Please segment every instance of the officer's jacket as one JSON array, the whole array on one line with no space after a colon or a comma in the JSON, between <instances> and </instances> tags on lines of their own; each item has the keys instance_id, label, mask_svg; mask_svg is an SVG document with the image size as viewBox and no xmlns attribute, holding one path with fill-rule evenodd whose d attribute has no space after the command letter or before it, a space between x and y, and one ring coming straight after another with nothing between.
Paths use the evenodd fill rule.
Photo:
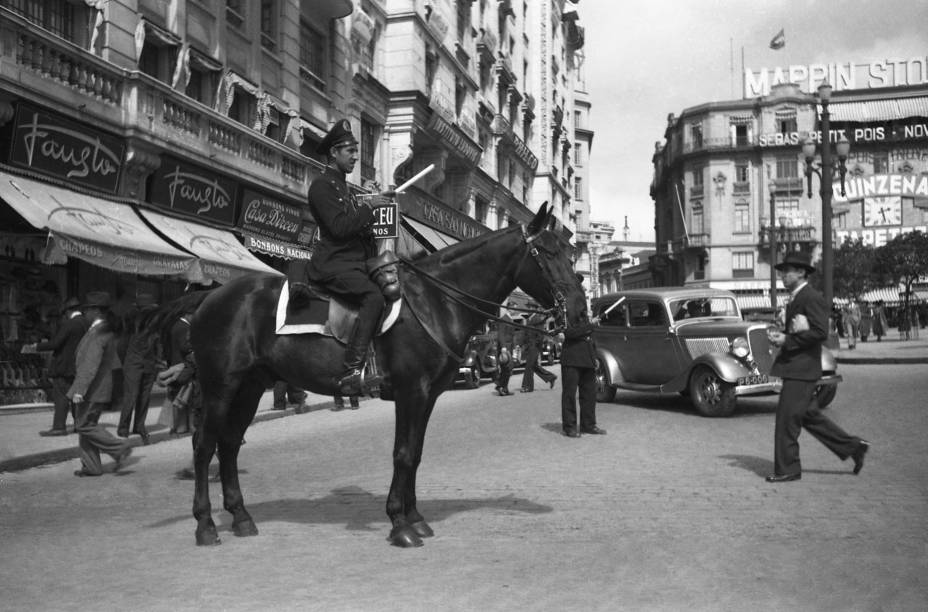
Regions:
<instances>
[{"instance_id":1,"label":"officer's jacket","mask_svg":"<svg viewBox=\"0 0 928 612\"><path fill-rule=\"evenodd\" d=\"M308 194L308 203L310 211L319 228L319 238L314 247L308 268L309 277L313 280L324 282L349 270L358 270L366 273L365 261L376 254L376 246L371 229L374 219L371 207L359 205L355 198L349 191L344 175L337 168L327 167L321 176L312 181Z\"/></svg>"},{"instance_id":2,"label":"officer's jacket","mask_svg":"<svg viewBox=\"0 0 928 612\"><path fill-rule=\"evenodd\" d=\"M569 327L564 331L565 337L560 356L561 366L570 366L590 369L595 368L596 358L596 346L592 336L594 326L593 322L585 321Z\"/></svg>"}]
</instances>

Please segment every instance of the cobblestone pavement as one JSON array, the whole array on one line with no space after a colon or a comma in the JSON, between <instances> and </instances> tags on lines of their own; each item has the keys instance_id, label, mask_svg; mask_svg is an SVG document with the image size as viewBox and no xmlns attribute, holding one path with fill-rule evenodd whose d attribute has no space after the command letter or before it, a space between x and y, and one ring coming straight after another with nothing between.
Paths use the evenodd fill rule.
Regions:
<instances>
[{"instance_id":1,"label":"cobblestone pavement","mask_svg":"<svg viewBox=\"0 0 928 612\"><path fill-rule=\"evenodd\" d=\"M391 476L392 404L370 399L358 411L318 411L254 424L241 454L243 492L261 533L256 538L234 538L217 483L210 488L223 545L208 549L194 547L190 484L171 477L189 458L189 438L138 448L127 475L74 479L74 461L0 475L0 539L4 556L0 582L5 609L84 610L514 610L924 610L928 605L928 421L923 417L928 369L925 365L847 365L837 399L828 412L840 425L874 443L860 477L807 434L801 437L804 472L801 482L770 486L762 478L772 470L774 398L745 400L731 419L707 419L694 415L681 398L620 392L616 402L598 407L599 423L610 435L569 439L559 435L559 388L497 398L488 383L473 391L454 390L441 397L432 420L418 480L419 506L437 533L423 548L402 550L388 546L384 501Z\"/></svg>"}]
</instances>

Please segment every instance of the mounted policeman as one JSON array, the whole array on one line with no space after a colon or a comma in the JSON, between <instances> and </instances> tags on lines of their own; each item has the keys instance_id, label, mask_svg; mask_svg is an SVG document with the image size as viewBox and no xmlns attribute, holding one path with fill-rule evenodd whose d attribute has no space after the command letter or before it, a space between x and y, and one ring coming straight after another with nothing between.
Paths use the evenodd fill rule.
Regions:
<instances>
[{"instance_id":1,"label":"mounted policeman","mask_svg":"<svg viewBox=\"0 0 928 612\"><path fill-rule=\"evenodd\" d=\"M343 372L335 381L342 395L358 395L366 392L362 373L371 340L379 324L386 303L382 288L369 277L369 270L373 274L384 256L377 258L377 247L372 230L375 219L373 209L393 196L393 191L359 198L350 192L345 177L352 172L359 158L358 142L352 133L350 123L343 118L333 126L315 151L327 157L327 164L323 173L311 183L308 192L308 211L319 227L311 258L291 266L288 275L291 306L297 307L307 302L313 293L306 281L322 285L326 291L359 308L359 316L348 338ZM386 252L387 259L395 259L391 252Z\"/></svg>"}]
</instances>

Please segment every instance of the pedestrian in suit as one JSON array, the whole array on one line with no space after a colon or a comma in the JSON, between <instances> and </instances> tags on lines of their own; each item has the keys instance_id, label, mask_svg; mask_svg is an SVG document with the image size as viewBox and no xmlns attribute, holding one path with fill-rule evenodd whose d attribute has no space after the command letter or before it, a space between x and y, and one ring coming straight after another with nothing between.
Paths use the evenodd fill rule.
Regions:
<instances>
[{"instance_id":1,"label":"pedestrian in suit","mask_svg":"<svg viewBox=\"0 0 928 612\"><path fill-rule=\"evenodd\" d=\"M151 393L159 368L159 348L157 335L148 333L139 329L142 319L158 307L153 296L148 293L140 293L137 297L134 311L127 317L129 338L123 365L123 394L117 436L128 437L132 433L140 436L144 444L148 444L149 438L146 423Z\"/></svg>"},{"instance_id":2,"label":"pedestrian in suit","mask_svg":"<svg viewBox=\"0 0 928 612\"><path fill-rule=\"evenodd\" d=\"M850 435L821 413L815 393L816 384L822 373L821 366L822 343L828 338L828 310L823 296L808 284L808 275L815 272L809 253L789 252L777 267L783 283L790 294L785 313L785 330L769 329L768 334L771 344L780 348L771 370L772 375L781 377L783 381L776 414L774 462L774 473L766 478L767 482L783 482L799 480L801 476L798 437L803 427L844 461L850 456L854 462L853 473L859 473L870 445L866 440Z\"/></svg>"},{"instance_id":3,"label":"pedestrian in suit","mask_svg":"<svg viewBox=\"0 0 928 612\"><path fill-rule=\"evenodd\" d=\"M597 318L589 319L587 311L584 311L580 319L570 324L564 332L564 341L560 357L562 372L562 431L565 436L575 438L580 437L581 433L597 435L605 435L607 431L597 426L595 410L596 400L596 382L595 377L596 359L596 346L592 336L593 330L599 322ZM577 400L579 394L580 428L577 428ZM582 286L583 274L577 274L578 281Z\"/></svg>"},{"instance_id":4,"label":"pedestrian in suit","mask_svg":"<svg viewBox=\"0 0 928 612\"><path fill-rule=\"evenodd\" d=\"M877 300L872 311L872 331L874 336L876 336L877 342L881 342L881 338L885 335L887 335L889 326L885 311L885 302L882 300Z\"/></svg>"},{"instance_id":5,"label":"pedestrian in suit","mask_svg":"<svg viewBox=\"0 0 928 612\"><path fill-rule=\"evenodd\" d=\"M54 406L53 422L50 430L38 432L40 436L61 436L67 434L66 422L69 411L77 428L76 409L68 399L67 393L75 377L75 352L80 341L89 327L89 323L80 311L80 301L73 296L62 304L62 320L53 338L39 343L32 348L37 351L52 351L52 358L48 372L51 381Z\"/></svg>"},{"instance_id":6,"label":"pedestrian in suit","mask_svg":"<svg viewBox=\"0 0 928 612\"><path fill-rule=\"evenodd\" d=\"M110 296L105 292L89 292L84 307L88 318L91 322L89 328L80 341L75 351L76 363L74 380L66 395L77 407L77 428L82 469L76 471L75 476L99 476L103 472L100 458L100 452L108 454L116 461L114 471L118 470L131 454L131 447L128 441L118 439L97 423L100 413L110 405L112 399L114 371L120 367L113 317L110 311Z\"/></svg>"},{"instance_id":7,"label":"pedestrian in suit","mask_svg":"<svg viewBox=\"0 0 928 612\"><path fill-rule=\"evenodd\" d=\"M523 352L525 362L522 383L520 391L524 393L532 392L534 388L534 378L536 374L553 389L558 376L543 368L539 363L539 357L541 352L544 335L542 331L545 319L544 315L538 314L527 320L526 325L530 328L525 330Z\"/></svg>"},{"instance_id":8,"label":"pedestrian in suit","mask_svg":"<svg viewBox=\"0 0 928 612\"><path fill-rule=\"evenodd\" d=\"M845 334L848 340L849 349L855 349L857 338L860 332L861 312L856 302L852 300L846 306L843 315L843 321L845 328Z\"/></svg>"},{"instance_id":9,"label":"pedestrian in suit","mask_svg":"<svg viewBox=\"0 0 928 612\"><path fill-rule=\"evenodd\" d=\"M499 396L512 395L508 388L513 366L514 330L511 324L512 320L508 313L504 313L497 325L497 361L498 369L495 388Z\"/></svg>"}]
</instances>

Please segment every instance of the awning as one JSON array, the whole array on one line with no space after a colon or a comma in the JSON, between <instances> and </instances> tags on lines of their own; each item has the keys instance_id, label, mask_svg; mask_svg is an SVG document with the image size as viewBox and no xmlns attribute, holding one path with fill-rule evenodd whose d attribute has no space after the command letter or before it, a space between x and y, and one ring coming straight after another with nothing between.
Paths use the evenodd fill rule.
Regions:
<instances>
[{"instance_id":1,"label":"awning","mask_svg":"<svg viewBox=\"0 0 928 612\"><path fill-rule=\"evenodd\" d=\"M438 231L405 215L401 217L403 229L407 230L414 239L424 247L428 254L452 245L458 243L458 239Z\"/></svg>"},{"instance_id":2,"label":"awning","mask_svg":"<svg viewBox=\"0 0 928 612\"><path fill-rule=\"evenodd\" d=\"M830 102L829 107L831 122L869 122L893 120L915 117L928 117L928 96L916 96L918 97L903 98L888 100L875 100L856 102Z\"/></svg>"},{"instance_id":3,"label":"awning","mask_svg":"<svg viewBox=\"0 0 928 612\"><path fill-rule=\"evenodd\" d=\"M736 295L735 298L740 310L744 311L747 310L770 309L771 302L769 296L763 295ZM777 294L777 300L778 308L785 305L787 296L784 294Z\"/></svg>"},{"instance_id":4,"label":"awning","mask_svg":"<svg viewBox=\"0 0 928 612\"><path fill-rule=\"evenodd\" d=\"M199 258L199 266L203 279L224 283L239 276L255 273L280 276L281 273L266 265L251 254L235 237L231 232L180 219L149 210L140 210L141 215L170 240Z\"/></svg>"},{"instance_id":5,"label":"awning","mask_svg":"<svg viewBox=\"0 0 928 612\"><path fill-rule=\"evenodd\" d=\"M50 244L43 258L44 263L60 263L60 253L78 258L101 267L121 272L150 275L183 275L189 278L196 266L195 258L172 246L153 232L136 213L130 205L115 202L35 180L0 171L0 196L26 220L36 228L49 231Z\"/></svg>"}]
</instances>

